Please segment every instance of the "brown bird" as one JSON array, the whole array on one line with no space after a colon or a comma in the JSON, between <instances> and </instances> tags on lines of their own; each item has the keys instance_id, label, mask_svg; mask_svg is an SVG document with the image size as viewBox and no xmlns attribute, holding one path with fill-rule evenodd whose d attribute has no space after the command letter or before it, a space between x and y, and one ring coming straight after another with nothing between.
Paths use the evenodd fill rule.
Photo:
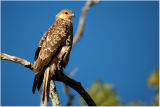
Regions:
<instances>
[{"instance_id":1,"label":"brown bird","mask_svg":"<svg viewBox=\"0 0 160 107\"><path fill-rule=\"evenodd\" d=\"M56 15L56 20L54 24L49 28L40 41L35 53L35 61L33 67L33 69L35 73L35 77L32 90L34 94L37 87L38 91L39 90L41 86L41 85L43 81L43 92L42 101L44 102L46 92L48 83L50 81L51 77L52 76L53 76L58 69L59 65L60 66L63 68L67 65L69 60L70 52L72 48L73 34L73 25L72 27L73 22L70 20L75 16L74 14L71 10L65 9Z\"/></svg>"}]
</instances>

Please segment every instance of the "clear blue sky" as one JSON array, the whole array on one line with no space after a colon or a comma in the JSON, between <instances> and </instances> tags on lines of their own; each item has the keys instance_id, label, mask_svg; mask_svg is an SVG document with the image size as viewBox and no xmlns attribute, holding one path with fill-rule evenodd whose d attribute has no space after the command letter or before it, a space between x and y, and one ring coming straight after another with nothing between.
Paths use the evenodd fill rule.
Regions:
<instances>
[{"instance_id":1,"label":"clear blue sky","mask_svg":"<svg viewBox=\"0 0 160 107\"><path fill-rule=\"evenodd\" d=\"M72 50L69 64L65 70L66 75L78 66L78 72L74 75L74 79L81 82L86 89L89 88L92 83L99 78L105 82L113 84L122 102L128 103L134 100L140 99L145 105L153 101L154 95L153 90L147 86L147 79L151 73L159 64L158 59L159 55L158 51L159 49L158 44L159 40L158 27L158 2L145 2L147 1L139 2L109 2L102 2L91 8L87 14L83 37ZM75 13L76 17L73 19L74 23L74 35L77 28L81 10L85 2L2 2L1 8L2 14L1 18L2 36L1 35L2 52L23 58L33 63L34 59L34 53L39 41L48 28L52 25L55 20L55 16L61 9L70 9ZM1 73L2 87L1 91L2 105L10 106L13 105L39 105L40 101L40 96L38 92L34 95L32 93L32 86L34 77L34 73L21 65L8 61L2 61L2 68ZM63 90L63 84L57 81L56 83L62 105L65 105L67 101L67 97ZM76 97L73 105L79 105L77 92L72 91Z\"/></svg>"}]
</instances>

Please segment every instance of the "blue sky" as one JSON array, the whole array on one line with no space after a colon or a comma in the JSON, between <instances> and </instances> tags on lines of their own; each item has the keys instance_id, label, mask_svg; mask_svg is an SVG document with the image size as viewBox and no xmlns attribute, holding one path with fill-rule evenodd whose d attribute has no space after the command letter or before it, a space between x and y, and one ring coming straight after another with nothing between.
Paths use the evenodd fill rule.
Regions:
<instances>
[{"instance_id":1,"label":"blue sky","mask_svg":"<svg viewBox=\"0 0 160 107\"><path fill-rule=\"evenodd\" d=\"M134 100L140 99L145 104L149 104L154 98L153 90L147 86L147 79L151 73L159 64L158 60L159 58L159 49L158 45L159 41L158 31L159 31L158 19L159 19L158 15L159 11L158 2L145 1L141 2L121 2L123 1L115 2L101 2L91 8L87 14L83 37L72 50L70 60L65 72L68 74L78 67L78 72L74 75L74 79L81 82L84 88L88 89L95 80L100 79L105 82L113 84L122 102L128 103ZM1 2L1 40L2 52L25 59L33 63L34 59L34 53L39 41L47 29L52 25L55 20L55 16L61 9L70 9L75 13L76 17L73 19L74 23L74 35L77 29L82 6L84 6L85 2L54 2L56 1L48 2L26 2ZM39 105L40 101L40 96L38 92L34 95L32 93L32 87L34 76L33 72L19 64L7 61L2 61L1 80L1 94L2 105L10 106L13 105L17 106L20 105ZM56 83L62 106L65 105L67 101L67 97L63 90L63 84L57 81ZM77 91L76 93L73 89L72 92L76 97L73 105L79 105Z\"/></svg>"}]
</instances>

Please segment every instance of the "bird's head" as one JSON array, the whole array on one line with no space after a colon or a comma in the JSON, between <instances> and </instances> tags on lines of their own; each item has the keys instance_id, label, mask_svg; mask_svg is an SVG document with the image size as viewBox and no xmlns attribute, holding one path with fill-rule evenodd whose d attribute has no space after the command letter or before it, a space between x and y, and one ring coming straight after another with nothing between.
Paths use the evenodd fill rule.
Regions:
<instances>
[{"instance_id":1,"label":"bird's head","mask_svg":"<svg viewBox=\"0 0 160 107\"><path fill-rule=\"evenodd\" d=\"M75 17L74 13L70 10L69 9L65 9L61 11L56 15L56 19L60 19L59 18L67 20L71 20L72 17Z\"/></svg>"}]
</instances>

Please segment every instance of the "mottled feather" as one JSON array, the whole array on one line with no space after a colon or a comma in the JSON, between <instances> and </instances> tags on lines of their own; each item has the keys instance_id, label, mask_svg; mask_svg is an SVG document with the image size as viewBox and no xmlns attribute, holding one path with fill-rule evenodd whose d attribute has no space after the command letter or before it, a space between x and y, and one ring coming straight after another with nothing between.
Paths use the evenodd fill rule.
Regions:
<instances>
[{"instance_id":1,"label":"mottled feather","mask_svg":"<svg viewBox=\"0 0 160 107\"><path fill-rule=\"evenodd\" d=\"M48 76L48 75L44 77L45 72L51 72L46 74L55 74L53 73L57 70L56 69L58 62L60 62L61 66L64 67L68 64L69 57L72 46L73 36L73 28L71 18L75 15L69 10L62 10L57 16L56 14L56 19L55 23L51 26L43 36L40 41L35 53L35 61L33 67L33 69L35 73L35 77L32 90L34 94L36 89L36 88L40 89L42 83L43 81L43 97L46 92L48 81L50 80L51 76ZM44 96L43 99L44 101Z\"/></svg>"}]
</instances>

